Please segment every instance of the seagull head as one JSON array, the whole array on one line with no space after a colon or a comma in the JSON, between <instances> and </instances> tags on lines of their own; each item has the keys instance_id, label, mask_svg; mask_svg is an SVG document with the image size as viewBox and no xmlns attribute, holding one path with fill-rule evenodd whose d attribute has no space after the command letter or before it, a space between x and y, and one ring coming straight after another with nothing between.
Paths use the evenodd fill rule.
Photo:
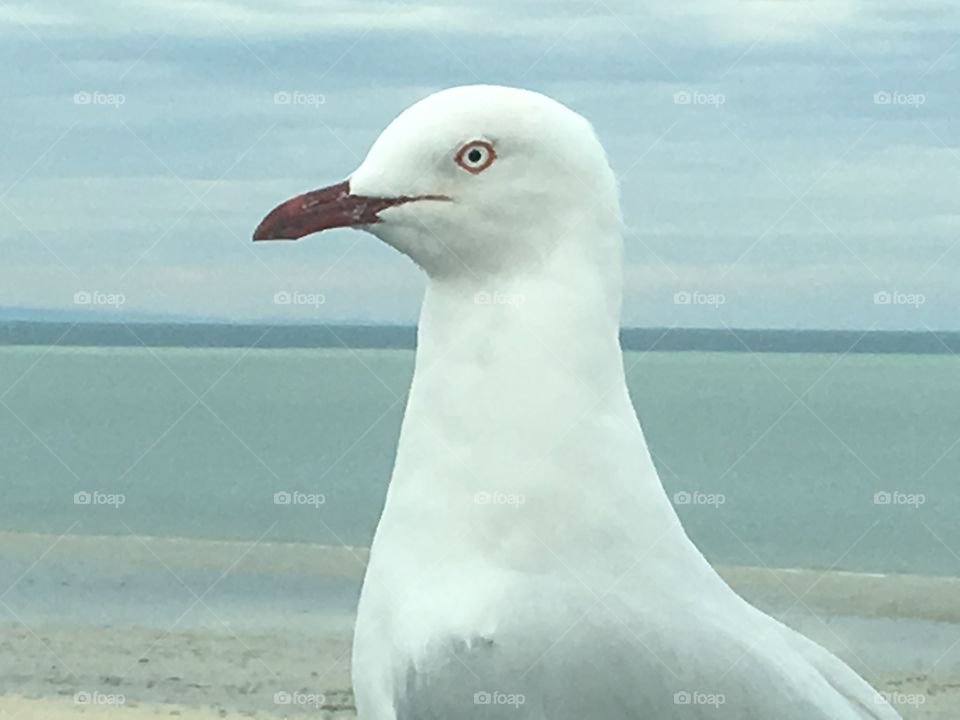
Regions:
<instances>
[{"instance_id":1,"label":"seagull head","mask_svg":"<svg viewBox=\"0 0 960 720\"><path fill-rule=\"evenodd\" d=\"M605 226L619 239L619 215L617 183L591 125L577 113L540 93L509 87L478 85L452 88L430 95L402 112L382 132L359 167L346 180L293 197L273 209L255 229L253 240L293 240L331 228L350 227L366 230L413 259L432 276L482 275L539 262L566 242L599 242ZM574 231L585 224L594 231L587 234Z\"/></svg>"}]
</instances>

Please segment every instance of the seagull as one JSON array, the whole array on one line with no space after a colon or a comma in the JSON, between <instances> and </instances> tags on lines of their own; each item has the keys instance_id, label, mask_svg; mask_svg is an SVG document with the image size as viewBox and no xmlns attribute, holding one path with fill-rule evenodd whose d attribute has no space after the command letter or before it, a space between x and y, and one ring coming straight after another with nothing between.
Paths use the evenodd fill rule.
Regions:
<instances>
[{"instance_id":1,"label":"seagull","mask_svg":"<svg viewBox=\"0 0 960 720\"><path fill-rule=\"evenodd\" d=\"M866 681L832 653L747 603L724 582L685 533L658 475L628 392L618 334L622 286L622 224L617 181L591 123L568 107L541 94L519 88L479 85L440 90L411 106L390 122L348 180L292 198L272 210L254 231L254 240L295 239L330 228L351 227L366 231L408 256L428 277L418 328L416 363L385 506L373 541L355 628L351 675L360 720L583 720L891 720L901 717Z\"/></svg>"}]
</instances>

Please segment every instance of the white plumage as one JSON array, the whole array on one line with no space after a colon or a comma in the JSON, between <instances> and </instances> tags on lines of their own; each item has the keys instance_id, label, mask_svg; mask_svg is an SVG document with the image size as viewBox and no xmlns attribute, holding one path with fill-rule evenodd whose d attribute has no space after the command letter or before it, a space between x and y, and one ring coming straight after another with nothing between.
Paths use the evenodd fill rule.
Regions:
<instances>
[{"instance_id":1,"label":"white plumage","mask_svg":"<svg viewBox=\"0 0 960 720\"><path fill-rule=\"evenodd\" d=\"M547 97L518 89L477 85L439 92L410 107L388 126L349 181L351 197L404 198L361 226L413 258L430 276L420 322L416 367L386 504L375 538L360 603L353 659L354 684L360 720L469 720L480 717L519 720L865 720L888 720L900 717L865 681L829 652L746 603L727 586L688 539L659 481L626 387L618 338L622 241L616 181L593 130L582 117ZM472 142L487 143L496 154L490 166L477 173L457 163L457 150Z\"/></svg>"}]
</instances>

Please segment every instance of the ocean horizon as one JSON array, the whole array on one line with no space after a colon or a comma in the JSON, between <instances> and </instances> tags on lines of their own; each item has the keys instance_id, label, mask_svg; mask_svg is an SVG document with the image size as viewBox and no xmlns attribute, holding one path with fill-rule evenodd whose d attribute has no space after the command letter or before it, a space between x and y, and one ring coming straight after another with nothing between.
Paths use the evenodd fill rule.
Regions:
<instances>
[{"instance_id":1,"label":"ocean horizon","mask_svg":"<svg viewBox=\"0 0 960 720\"><path fill-rule=\"evenodd\" d=\"M301 348L416 349L416 325L346 323L192 320L92 319L80 315L64 319L0 319L0 346L28 345L43 346L118 347ZM625 351L675 352L680 351L818 353L874 353L945 354L960 353L960 331L864 329L641 327L623 327L621 331L621 345Z\"/></svg>"}]
</instances>

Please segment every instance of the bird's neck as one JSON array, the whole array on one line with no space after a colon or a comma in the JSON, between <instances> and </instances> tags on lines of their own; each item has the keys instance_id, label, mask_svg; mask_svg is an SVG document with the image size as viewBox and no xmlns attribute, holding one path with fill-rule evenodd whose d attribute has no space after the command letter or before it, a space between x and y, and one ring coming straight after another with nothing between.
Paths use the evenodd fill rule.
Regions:
<instances>
[{"instance_id":1,"label":"bird's neck","mask_svg":"<svg viewBox=\"0 0 960 720\"><path fill-rule=\"evenodd\" d=\"M563 544L585 548L610 536L658 530L676 521L658 479L627 392L618 335L619 277L604 276L609 269L575 264L576 258L558 257L525 276L430 282L421 317L416 368L388 498L379 533L393 533L411 546L461 537L467 548L487 547L521 563L526 551L538 552L530 534L558 549Z\"/></svg>"},{"instance_id":2,"label":"bird's neck","mask_svg":"<svg viewBox=\"0 0 960 720\"><path fill-rule=\"evenodd\" d=\"M420 319L418 337L417 378L422 382L445 383L443 373L433 374L431 367L454 373L457 368L469 369L492 390L522 377L526 373L539 373L549 368L572 374L581 388L591 388L597 393L609 390L612 382L624 387L619 335L620 289L619 269L587 264L582 257L557 254L528 272L431 280L428 286ZM526 386L528 393L553 390L542 380L534 386Z\"/></svg>"}]
</instances>

